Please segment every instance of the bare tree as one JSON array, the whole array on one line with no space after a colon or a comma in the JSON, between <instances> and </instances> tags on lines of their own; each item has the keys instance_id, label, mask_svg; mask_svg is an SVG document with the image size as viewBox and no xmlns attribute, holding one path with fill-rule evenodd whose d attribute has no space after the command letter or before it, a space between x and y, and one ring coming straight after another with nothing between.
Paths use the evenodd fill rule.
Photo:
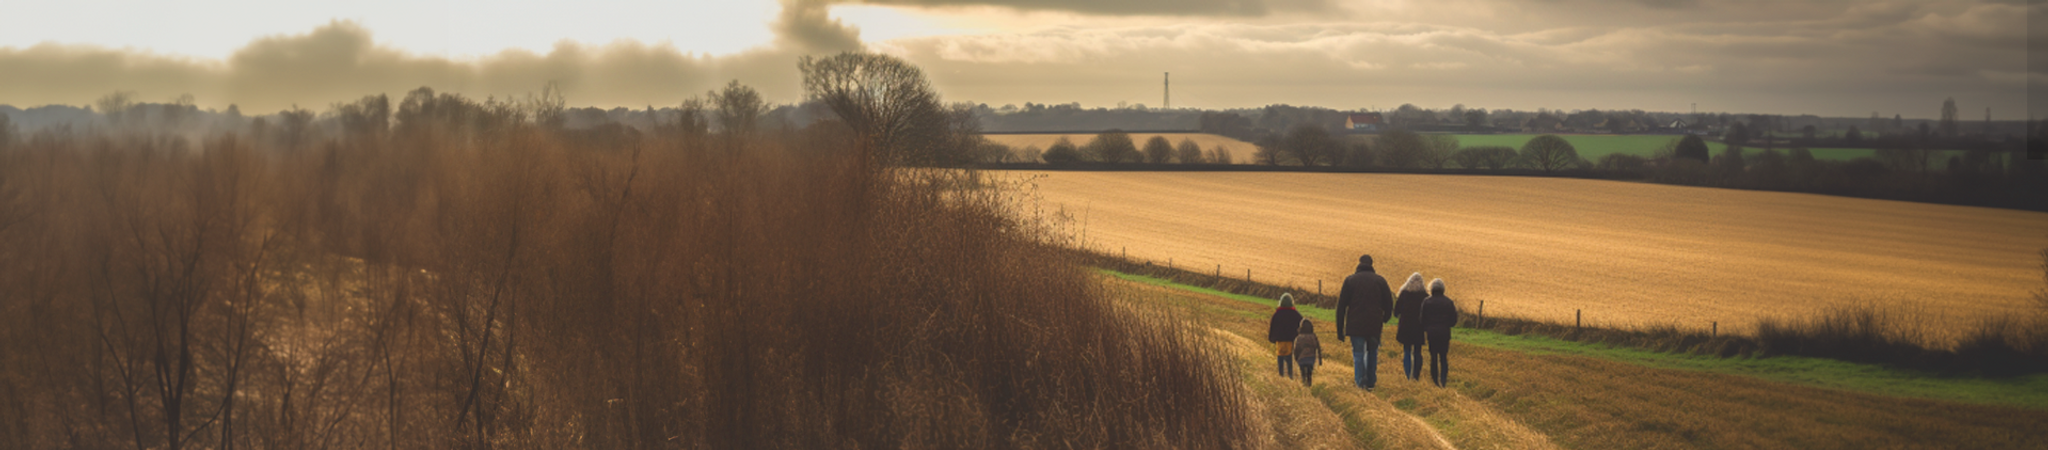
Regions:
<instances>
[{"instance_id":1,"label":"bare tree","mask_svg":"<svg viewBox=\"0 0 2048 450\"><path fill-rule=\"evenodd\" d=\"M1190 139L1185 138L1177 145L1175 158L1177 162L1184 164L1197 164L1205 162L1203 152L1199 145L1194 142ZM4 127L0 127L0 131L4 131Z\"/></svg>"},{"instance_id":2,"label":"bare tree","mask_svg":"<svg viewBox=\"0 0 2048 450\"><path fill-rule=\"evenodd\" d=\"M755 134L759 120L767 108L757 91L740 83L736 80L732 80L723 89L707 93L716 109L715 114L724 137L728 151L738 151L742 144Z\"/></svg>"},{"instance_id":3,"label":"bare tree","mask_svg":"<svg viewBox=\"0 0 2048 450\"><path fill-rule=\"evenodd\" d=\"M1099 162L1119 163L1140 161L1142 157L1132 140L1126 132L1118 129L1112 129L1096 135L1086 146L1084 153L1090 154Z\"/></svg>"},{"instance_id":4,"label":"bare tree","mask_svg":"<svg viewBox=\"0 0 2048 450\"><path fill-rule=\"evenodd\" d=\"M100 114L104 116L113 127L119 128L128 123L128 114L135 105L135 93L131 91L116 91L102 97L95 101L95 106Z\"/></svg>"},{"instance_id":5,"label":"bare tree","mask_svg":"<svg viewBox=\"0 0 2048 450\"><path fill-rule=\"evenodd\" d=\"M1521 156L1531 167L1539 169L1545 172L1551 172L1571 167L1579 162L1579 157L1574 146L1564 139L1554 135L1541 135L1526 143L1521 150Z\"/></svg>"},{"instance_id":6,"label":"bare tree","mask_svg":"<svg viewBox=\"0 0 2048 450\"><path fill-rule=\"evenodd\" d=\"M1304 166L1312 166L1330 162L1336 152L1337 144L1324 127L1311 123L1302 123L1291 129L1282 143L1281 148Z\"/></svg>"},{"instance_id":7,"label":"bare tree","mask_svg":"<svg viewBox=\"0 0 2048 450\"><path fill-rule=\"evenodd\" d=\"M546 129L553 130L559 130L565 125L566 119L564 112L566 108L566 101L557 81L549 80L537 95L531 95L527 98L525 106L536 124Z\"/></svg>"},{"instance_id":8,"label":"bare tree","mask_svg":"<svg viewBox=\"0 0 2048 450\"><path fill-rule=\"evenodd\" d=\"M1164 164L1172 161L1175 150L1172 144L1163 136L1155 135L1148 139L1143 149L1143 151L1146 162L1154 164Z\"/></svg>"},{"instance_id":9,"label":"bare tree","mask_svg":"<svg viewBox=\"0 0 2048 450\"><path fill-rule=\"evenodd\" d=\"M807 100L821 101L854 130L859 141L857 147L865 164L871 167L900 160L917 141L918 123L939 113L939 98L920 68L893 56L870 53L845 52L826 58L803 57L799 63Z\"/></svg>"}]
</instances>

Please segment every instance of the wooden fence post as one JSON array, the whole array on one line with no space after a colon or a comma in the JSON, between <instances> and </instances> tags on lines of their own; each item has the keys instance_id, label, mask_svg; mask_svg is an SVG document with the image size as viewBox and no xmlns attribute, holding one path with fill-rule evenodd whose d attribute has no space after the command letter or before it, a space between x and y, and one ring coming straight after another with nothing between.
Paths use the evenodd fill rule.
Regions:
<instances>
[{"instance_id":1,"label":"wooden fence post","mask_svg":"<svg viewBox=\"0 0 2048 450\"><path fill-rule=\"evenodd\" d=\"M1246 280L1247 284L1252 284L1251 269L1247 268L1247 273Z\"/></svg>"},{"instance_id":2,"label":"wooden fence post","mask_svg":"<svg viewBox=\"0 0 2048 450\"><path fill-rule=\"evenodd\" d=\"M1484 310L1485 300L1480 300L1479 304L1478 313L1477 315L1483 320L1484 318Z\"/></svg>"},{"instance_id":3,"label":"wooden fence post","mask_svg":"<svg viewBox=\"0 0 2048 450\"><path fill-rule=\"evenodd\" d=\"M1215 278L1217 278L1218 282L1222 281L1221 280L1220 271L1220 265L1219 263L1216 267Z\"/></svg>"},{"instance_id":4,"label":"wooden fence post","mask_svg":"<svg viewBox=\"0 0 2048 450\"><path fill-rule=\"evenodd\" d=\"M1582 329L1583 325L1583 313L1582 309L1575 309L1575 329Z\"/></svg>"},{"instance_id":5,"label":"wooden fence post","mask_svg":"<svg viewBox=\"0 0 2048 450\"><path fill-rule=\"evenodd\" d=\"M1318 279L1317 294L1319 297L1323 295L1323 280Z\"/></svg>"},{"instance_id":6,"label":"wooden fence post","mask_svg":"<svg viewBox=\"0 0 2048 450\"><path fill-rule=\"evenodd\" d=\"M1712 331L1710 337L1718 337L1718 321L1712 322Z\"/></svg>"}]
</instances>

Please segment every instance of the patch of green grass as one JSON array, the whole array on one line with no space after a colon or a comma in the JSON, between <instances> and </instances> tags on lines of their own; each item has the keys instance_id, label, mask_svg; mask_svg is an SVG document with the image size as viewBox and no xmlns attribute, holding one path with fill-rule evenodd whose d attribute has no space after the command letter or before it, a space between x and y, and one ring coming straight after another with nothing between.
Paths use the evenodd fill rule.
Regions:
<instances>
[{"instance_id":1,"label":"patch of green grass","mask_svg":"<svg viewBox=\"0 0 2048 450\"><path fill-rule=\"evenodd\" d=\"M1922 398L1970 403L2015 406L2036 409L2048 409L2048 373L2003 379L1947 376L1820 358L1785 356L1759 358L1733 357L1660 352L1528 335L1508 335L1481 330L1460 328L1453 334L1458 343L1527 353L1576 356L1602 359L1656 368L1701 371L1754 377L1774 381L1891 396ZM1272 306L1272 300L1180 284L1160 279L1099 269L1101 273L1134 282L1218 296L1260 305ZM1334 322L1334 310L1299 304L1296 308L1305 316Z\"/></svg>"}]
</instances>

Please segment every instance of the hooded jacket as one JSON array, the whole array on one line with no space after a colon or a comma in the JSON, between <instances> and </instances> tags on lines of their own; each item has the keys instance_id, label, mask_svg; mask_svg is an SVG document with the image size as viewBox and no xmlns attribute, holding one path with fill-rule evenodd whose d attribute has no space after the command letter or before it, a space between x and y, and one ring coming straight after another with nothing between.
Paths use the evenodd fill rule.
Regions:
<instances>
[{"instance_id":1,"label":"hooded jacket","mask_svg":"<svg viewBox=\"0 0 2048 450\"><path fill-rule=\"evenodd\" d=\"M1423 301L1421 314L1426 336L1433 352L1439 352L1447 349L1452 329L1458 321L1458 311L1454 301L1445 295L1441 280L1433 281L1430 290L1432 295Z\"/></svg>"},{"instance_id":2,"label":"hooded jacket","mask_svg":"<svg viewBox=\"0 0 2048 450\"><path fill-rule=\"evenodd\" d=\"M1385 278L1373 272L1370 256L1362 257L1356 272L1345 279L1341 289L1335 313L1338 332L1346 336L1357 336L1372 339L1381 336L1384 324L1392 319L1393 311L1392 293Z\"/></svg>"},{"instance_id":3,"label":"hooded jacket","mask_svg":"<svg viewBox=\"0 0 2048 450\"><path fill-rule=\"evenodd\" d=\"M1413 273L1406 281L1396 296L1394 307L1395 317L1399 320L1396 332L1396 341L1405 345L1424 345L1424 328L1421 316L1421 304L1428 296L1423 278L1420 273Z\"/></svg>"},{"instance_id":4,"label":"hooded jacket","mask_svg":"<svg viewBox=\"0 0 2048 450\"><path fill-rule=\"evenodd\" d=\"M1297 360L1303 364L1310 364L1319 359L1321 349L1318 337L1314 333L1312 322L1308 320L1303 320L1299 322L1298 335L1294 341L1294 350L1293 354Z\"/></svg>"},{"instance_id":5,"label":"hooded jacket","mask_svg":"<svg viewBox=\"0 0 2048 450\"><path fill-rule=\"evenodd\" d=\"M1295 308L1291 294L1283 294L1279 303L1270 320L1268 342L1284 342L1293 341L1299 331L1299 325L1304 318Z\"/></svg>"}]
</instances>

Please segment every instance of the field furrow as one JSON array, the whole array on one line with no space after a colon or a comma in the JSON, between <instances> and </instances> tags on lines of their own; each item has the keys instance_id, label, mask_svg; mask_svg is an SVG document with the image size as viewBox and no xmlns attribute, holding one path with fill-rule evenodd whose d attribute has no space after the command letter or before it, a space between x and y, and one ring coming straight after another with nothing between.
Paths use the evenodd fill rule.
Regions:
<instances>
[{"instance_id":1,"label":"field furrow","mask_svg":"<svg viewBox=\"0 0 2048 450\"><path fill-rule=\"evenodd\" d=\"M1829 307L1873 303L1911 314L1937 342L1976 318L2033 309L2030 292L2042 287L2038 250L2048 246L2048 213L1795 194L1715 189L1590 180L1513 177L1358 174L1171 172L1004 172L998 176L1034 176L1038 208L1067 213L1074 234L1088 248L1225 275L1314 289L1320 279L1332 292L1362 253L1374 255L1379 273L1395 279L1413 271L1445 279L1452 296L1471 304L1487 300L1488 310L1570 323L1580 309L1589 325L1616 326L1669 323L1702 329L1717 321L1724 330L1741 331L1761 316L1812 313Z\"/></svg>"}]
</instances>

